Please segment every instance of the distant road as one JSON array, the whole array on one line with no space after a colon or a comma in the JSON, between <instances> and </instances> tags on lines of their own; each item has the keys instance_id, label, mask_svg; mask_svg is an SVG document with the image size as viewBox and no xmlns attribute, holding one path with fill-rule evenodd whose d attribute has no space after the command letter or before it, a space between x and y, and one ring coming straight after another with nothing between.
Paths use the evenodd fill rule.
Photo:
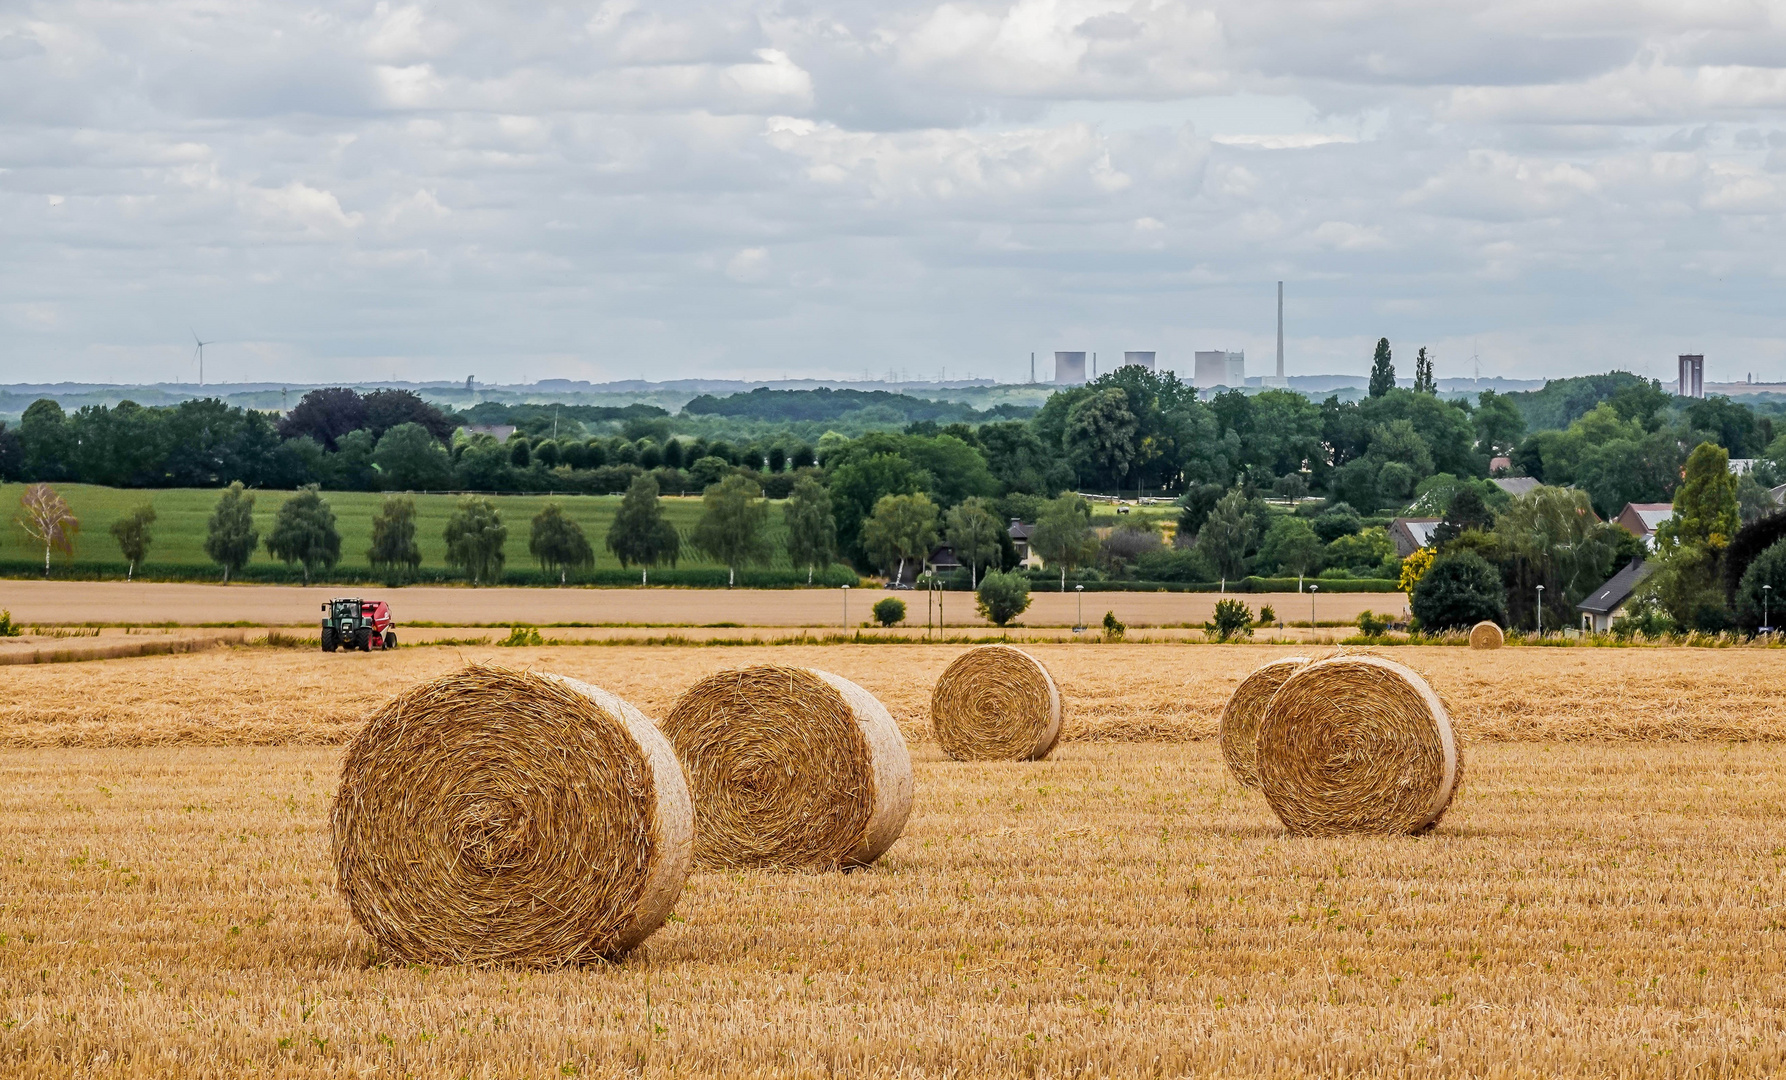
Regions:
<instances>
[{"instance_id":1,"label":"distant road","mask_svg":"<svg viewBox=\"0 0 1786 1080\"><path fill-rule=\"evenodd\" d=\"M425 622L445 625L586 623L700 626L718 623L774 627L841 627L845 616L842 589L748 590L412 587L400 589L360 588L360 595L389 600L399 624ZM320 623L322 604L332 596L353 594L342 588L101 582L56 582L0 580L0 608L11 610L14 621L34 625L107 623L136 625L246 622L266 626L300 626ZM1085 621L1096 626L1107 610L1132 627L1201 623L1211 617L1217 593L1086 593L1082 601ZM1401 593L1321 594L1316 602L1318 620L1353 620L1363 609L1400 616L1407 602ZM907 625L924 625L926 593L852 588L847 599L851 625L868 620L872 604L888 595L907 603ZM1022 622L1031 627L1073 625L1078 608L1074 593L1037 591ZM1270 604L1284 621L1309 619L1311 595L1285 594L1235 594L1255 611ZM971 593L944 593L944 612L951 626L988 626L975 613Z\"/></svg>"}]
</instances>

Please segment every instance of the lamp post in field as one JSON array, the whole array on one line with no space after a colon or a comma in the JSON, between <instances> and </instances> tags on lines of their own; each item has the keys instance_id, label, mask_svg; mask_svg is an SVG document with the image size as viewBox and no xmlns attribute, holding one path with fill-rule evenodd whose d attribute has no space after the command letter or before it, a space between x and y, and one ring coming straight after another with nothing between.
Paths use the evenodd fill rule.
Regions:
<instances>
[{"instance_id":1,"label":"lamp post in field","mask_svg":"<svg viewBox=\"0 0 1786 1080\"><path fill-rule=\"evenodd\" d=\"M1314 632L1317 626L1316 615L1316 594L1318 594L1319 589L1318 585L1310 585L1311 613L1311 619L1310 623L1311 631L1310 640L1314 640Z\"/></svg>"},{"instance_id":2,"label":"lamp post in field","mask_svg":"<svg viewBox=\"0 0 1786 1080\"><path fill-rule=\"evenodd\" d=\"M1761 628L1761 632L1771 634L1772 631L1770 613L1771 585L1762 585L1764 600L1764 624Z\"/></svg>"},{"instance_id":3,"label":"lamp post in field","mask_svg":"<svg viewBox=\"0 0 1786 1080\"><path fill-rule=\"evenodd\" d=\"M848 630L848 594L851 587L846 584L841 586L843 598L843 629Z\"/></svg>"},{"instance_id":4,"label":"lamp post in field","mask_svg":"<svg viewBox=\"0 0 1786 1080\"><path fill-rule=\"evenodd\" d=\"M1073 629L1073 633L1081 633L1084 629L1083 610L1083 585L1076 585L1075 589L1077 600L1077 614L1076 623Z\"/></svg>"},{"instance_id":5,"label":"lamp post in field","mask_svg":"<svg viewBox=\"0 0 1786 1080\"><path fill-rule=\"evenodd\" d=\"M1541 638L1543 634L1542 625L1542 600L1545 589L1544 585L1540 584L1536 586L1537 602L1536 616L1537 636Z\"/></svg>"}]
</instances>

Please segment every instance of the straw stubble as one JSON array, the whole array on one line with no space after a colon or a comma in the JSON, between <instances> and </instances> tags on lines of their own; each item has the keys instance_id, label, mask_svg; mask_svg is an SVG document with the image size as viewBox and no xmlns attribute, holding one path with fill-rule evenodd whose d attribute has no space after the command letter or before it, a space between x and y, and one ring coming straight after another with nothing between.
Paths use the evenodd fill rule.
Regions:
<instances>
[{"instance_id":1,"label":"straw stubble","mask_svg":"<svg viewBox=\"0 0 1786 1080\"><path fill-rule=\"evenodd\" d=\"M689 873L693 835L688 791L669 743L643 713L603 690L571 679L476 665L413 688L379 709L348 749L331 818L338 887L353 916L390 959L408 962L559 966L620 957L667 919Z\"/></svg>"},{"instance_id":2,"label":"straw stubble","mask_svg":"<svg viewBox=\"0 0 1786 1080\"><path fill-rule=\"evenodd\" d=\"M1059 741L1063 724L1059 689L1048 669L1028 652L1004 645L987 645L968 650L949 665L936 683L931 701L932 727L942 749L956 760L1039 760L1048 757Z\"/></svg>"}]
</instances>

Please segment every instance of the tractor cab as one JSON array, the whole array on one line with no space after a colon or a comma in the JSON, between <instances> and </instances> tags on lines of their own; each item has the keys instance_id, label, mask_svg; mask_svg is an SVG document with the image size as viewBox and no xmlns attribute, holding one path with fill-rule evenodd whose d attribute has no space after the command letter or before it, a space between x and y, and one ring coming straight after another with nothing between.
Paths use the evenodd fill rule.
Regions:
<instances>
[{"instance_id":1,"label":"tractor cab","mask_svg":"<svg viewBox=\"0 0 1786 1080\"><path fill-rule=\"evenodd\" d=\"M324 652L333 652L338 648L359 649L363 651L396 648L397 638L393 630L394 621L387 603L356 598L335 598L321 606L324 613L321 634L321 646Z\"/></svg>"}]
</instances>

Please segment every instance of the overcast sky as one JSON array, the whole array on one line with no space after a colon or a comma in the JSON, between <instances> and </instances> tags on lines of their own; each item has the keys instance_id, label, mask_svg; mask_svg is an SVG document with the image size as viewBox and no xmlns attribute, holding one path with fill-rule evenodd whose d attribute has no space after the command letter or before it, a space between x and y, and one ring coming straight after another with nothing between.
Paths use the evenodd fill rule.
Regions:
<instances>
[{"instance_id":1,"label":"overcast sky","mask_svg":"<svg viewBox=\"0 0 1786 1080\"><path fill-rule=\"evenodd\" d=\"M1709 379L1785 378L1786 5L1751 0L1168 2L947 3L845 0L559 4L14 0L0 8L0 381L193 379L191 330L208 338L207 381L814 376L1027 377L1029 354L1062 349L1149 349L1187 373L1195 348L1246 349L1249 374L1269 373L1276 279L1287 280L1288 373L1364 372L1377 337L1390 337L1404 376L1420 344L1436 350L1439 375L1548 376L1620 368L1672 378L1676 352L1706 352Z\"/></svg>"}]
</instances>

